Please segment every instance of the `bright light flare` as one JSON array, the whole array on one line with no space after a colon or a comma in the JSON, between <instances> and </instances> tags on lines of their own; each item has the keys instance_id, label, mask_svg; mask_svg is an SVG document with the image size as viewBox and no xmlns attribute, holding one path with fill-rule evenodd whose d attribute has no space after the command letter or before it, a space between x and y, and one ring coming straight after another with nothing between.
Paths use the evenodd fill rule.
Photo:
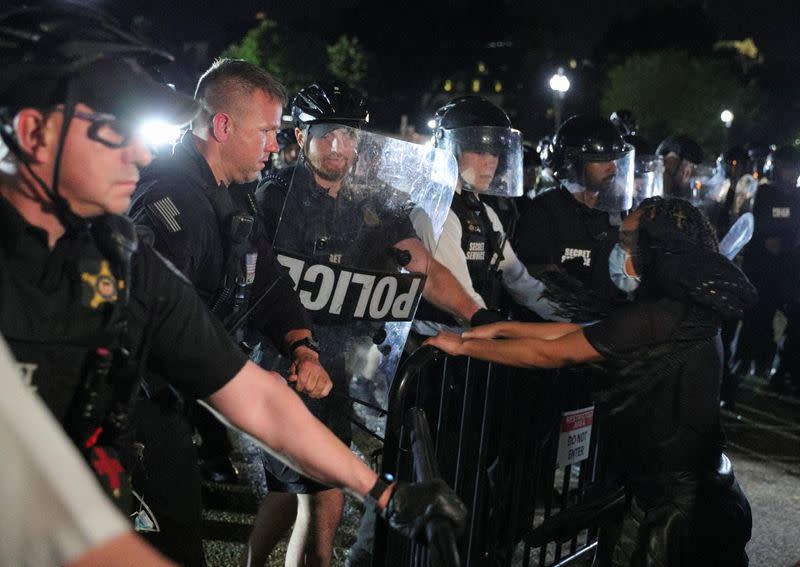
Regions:
<instances>
[{"instance_id":1,"label":"bright light flare","mask_svg":"<svg viewBox=\"0 0 800 567\"><path fill-rule=\"evenodd\" d=\"M720 115L720 120L726 124L726 126L730 126L734 119L734 115L730 110L726 109L725 110L724 109Z\"/></svg>"},{"instance_id":2,"label":"bright light flare","mask_svg":"<svg viewBox=\"0 0 800 567\"><path fill-rule=\"evenodd\" d=\"M561 93L565 93L569 90L570 86L570 82L566 75L562 73L557 73L550 78L549 85L552 90Z\"/></svg>"},{"instance_id":3,"label":"bright light flare","mask_svg":"<svg viewBox=\"0 0 800 567\"><path fill-rule=\"evenodd\" d=\"M178 141L181 134L181 128L177 126L158 119L150 119L143 122L138 129L139 134L147 145L157 147L172 144Z\"/></svg>"}]
</instances>

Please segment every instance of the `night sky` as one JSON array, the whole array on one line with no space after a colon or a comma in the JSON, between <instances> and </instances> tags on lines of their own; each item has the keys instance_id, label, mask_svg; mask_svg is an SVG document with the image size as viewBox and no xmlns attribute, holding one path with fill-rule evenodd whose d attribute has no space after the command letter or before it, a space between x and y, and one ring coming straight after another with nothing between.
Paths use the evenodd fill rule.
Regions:
<instances>
[{"instance_id":1,"label":"night sky","mask_svg":"<svg viewBox=\"0 0 800 567\"><path fill-rule=\"evenodd\" d=\"M689 29L698 18L697 5L704 8L712 26L707 32L713 36L740 39L751 35L769 57L800 62L800 34L795 33L800 19L800 2L722 0L617 0L613 1L537 0L520 1L498 0L479 2L447 0L429 1L380 2L372 0L280 0L264 1L242 0L175 2L160 0L91 0L95 4L123 17L132 13L143 13L175 38L207 38L221 46L236 40L252 24L254 15L259 11L285 25L313 30L332 39L343 33L357 35L372 51L394 55L404 53L420 54L443 41L464 45L525 35L531 40L546 43L559 51L572 51L577 55L589 55L597 45L602 44L610 27L617 21L633 20L644 11L655 15L665 7L673 7L684 14L682 22L668 22L662 27L664 39L681 35L681 27ZM409 61L409 69L418 62Z\"/></svg>"},{"instance_id":2,"label":"night sky","mask_svg":"<svg viewBox=\"0 0 800 567\"><path fill-rule=\"evenodd\" d=\"M795 31L800 19L800 1L684 0L638 0L592 1L560 0L423 1L385 2L374 0L208 0L175 2L166 0L82 0L107 10L127 23L136 15L148 19L150 40L176 52L184 42L207 41L210 45L210 59L256 24L255 15L259 12L287 27L314 32L331 44L341 34L357 36L370 54L369 91L375 119L391 123L444 72L470 66L477 58L476 52L490 42L509 42L533 51L541 62L541 73L574 58L599 62L638 51L677 47L700 53L718 39L741 39L752 37L764 56L766 73L762 78L768 90L790 103L800 88L800 34ZM591 90L582 101L572 92L572 104L588 109L598 96ZM531 87L546 93L546 76L525 76Z\"/></svg>"}]
</instances>

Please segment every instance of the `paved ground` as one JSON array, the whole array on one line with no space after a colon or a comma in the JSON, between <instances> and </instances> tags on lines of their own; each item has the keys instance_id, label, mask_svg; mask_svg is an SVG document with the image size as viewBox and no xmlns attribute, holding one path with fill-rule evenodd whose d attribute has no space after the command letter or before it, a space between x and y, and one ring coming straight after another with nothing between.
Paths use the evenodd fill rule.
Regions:
<instances>
[{"instance_id":1,"label":"paved ground","mask_svg":"<svg viewBox=\"0 0 800 567\"><path fill-rule=\"evenodd\" d=\"M775 395L765 390L765 380L750 376L743 381L736 411L723 411L723 420L737 477L750 501L754 517L753 537L748 549L752 567L793 567L800 559L800 445L800 402L793 398ZM257 447L239 438L235 458L242 472L242 484L234 487L206 485L208 508L205 525L207 558L210 567L226 567L235 565L244 545L260 496L264 494L263 476ZM338 535L333 566L344 566L346 551L354 540L361 511L361 505L348 499L343 526ZM285 545L281 545L270 558L269 567L282 566ZM357 435L359 445L367 451L376 445L363 435Z\"/></svg>"},{"instance_id":2,"label":"paved ground","mask_svg":"<svg viewBox=\"0 0 800 567\"><path fill-rule=\"evenodd\" d=\"M751 503L753 515L753 536L748 548L752 566L792 567L800 561L800 399L774 394L766 390L766 379L749 375L741 384L736 411L723 411L723 421L736 474Z\"/></svg>"}]
</instances>

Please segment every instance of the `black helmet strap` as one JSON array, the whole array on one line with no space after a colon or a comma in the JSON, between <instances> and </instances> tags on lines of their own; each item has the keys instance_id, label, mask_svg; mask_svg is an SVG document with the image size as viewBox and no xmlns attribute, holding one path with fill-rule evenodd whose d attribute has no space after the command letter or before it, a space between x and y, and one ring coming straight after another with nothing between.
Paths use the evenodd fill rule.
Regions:
<instances>
[{"instance_id":1,"label":"black helmet strap","mask_svg":"<svg viewBox=\"0 0 800 567\"><path fill-rule=\"evenodd\" d=\"M54 213L66 230L75 228L81 221L70 208L68 202L59 194L58 187L60 177L63 154L69 127L74 117L75 109L77 104L74 81L68 79L64 107L62 124L57 147L54 165L52 182L50 188L44 187L52 202Z\"/></svg>"},{"instance_id":2,"label":"black helmet strap","mask_svg":"<svg viewBox=\"0 0 800 567\"><path fill-rule=\"evenodd\" d=\"M82 224L81 219L71 210L67 201L58 193L58 182L60 177L61 165L66 138L70 124L74 116L76 101L73 82L68 80L63 112L64 116L58 139L53 171L53 178L49 184L34 171L29 161L14 136L5 125L0 130L0 135L8 148L17 158L21 166L25 168L33 180L48 197L49 201L44 200L35 194L27 195L32 199L40 201L43 210L55 215L66 231ZM10 116L3 119L9 119L10 124Z\"/></svg>"}]
</instances>

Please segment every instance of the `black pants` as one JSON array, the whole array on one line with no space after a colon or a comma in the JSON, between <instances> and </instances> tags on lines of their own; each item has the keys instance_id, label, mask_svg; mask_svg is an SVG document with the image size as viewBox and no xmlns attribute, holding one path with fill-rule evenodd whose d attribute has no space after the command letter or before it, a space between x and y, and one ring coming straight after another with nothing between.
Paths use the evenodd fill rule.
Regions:
<instances>
[{"instance_id":1,"label":"black pants","mask_svg":"<svg viewBox=\"0 0 800 567\"><path fill-rule=\"evenodd\" d=\"M788 321L785 333L785 337L780 354L780 364L777 373L776 378L780 380L788 379L796 389L800 389L800 306L793 305L787 314Z\"/></svg>"},{"instance_id":2,"label":"black pants","mask_svg":"<svg viewBox=\"0 0 800 567\"><path fill-rule=\"evenodd\" d=\"M205 567L201 533L202 523L202 488L197 452L192 440L193 428L175 403L171 393L166 392L157 398L140 400L134 415L136 441L144 445L141 466L135 467L133 477L134 488L151 510L160 527L160 532L144 534L146 538L158 549L171 559L187 567Z\"/></svg>"},{"instance_id":3,"label":"black pants","mask_svg":"<svg viewBox=\"0 0 800 567\"><path fill-rule=\"evenodd\" d=\"M673 472L638 478L628 484L628 501L626 507L615 516L606 518L601 525L597 551L593 567L747 567L749 558L743 549L749 540L752 520L747 500L732 475L724 484L712 483L709 476L690 472Z\"/></svg>"},{"instance_id":4,"label":"black pants","mask_svg":"<svg viewBox=\"0 0 800 567\"><path fill-rule=\"evenodd\" d=\"M601 527L594 567L661 567L690 565L691 526L699 481L698 476L691 473L674 473L639 479L629 485L627 506L620 514L605 521Z\"/></svg>"},{"instance_id":5,"label":"black pants","mask_svg":"<svg viewBox=\"0 0 800 567\"><path fill-rule=\"evenodd\" d=\"M737 371L746 373L751 363L755 363L755 374L766 375L769 371L776 353L776 344L774 340L773 320L777 310L781 307L781 289L778 282L770 281L754 281L760 298L757 305L746 312L743 319L736 350Z\"/></svg>"}]
</instances>

